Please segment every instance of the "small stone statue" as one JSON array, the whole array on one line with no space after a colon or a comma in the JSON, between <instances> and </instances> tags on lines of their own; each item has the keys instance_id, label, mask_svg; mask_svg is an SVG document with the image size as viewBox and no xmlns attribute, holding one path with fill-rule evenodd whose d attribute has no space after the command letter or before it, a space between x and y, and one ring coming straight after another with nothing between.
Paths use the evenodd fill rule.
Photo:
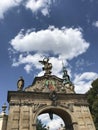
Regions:
<instances>
[{"instance_id":1,"label":"small stone statue","mask_svg":"<svg viewBox=\"0 0 98 130\"><path fill-rule=\"evenodd\" d=\"M18 91L22 91L24 86L24 80L21 76L17 83L17 87Z\"/></svg>"},{"instance_id":2,"label":"small stone statue","mask_svg":"<svg viewBox=\"0 0 98 130\"><path fill-rule=\"evenodd\" d=\"M6 114L6 107L7 109L6 102L2 107L2 113L5 114Z\"/></svg>"},{"instance_id":3,"label":"small stone statue","mask_svg":"<svg viewBox=\"0 0 98 130\"><path fill-rule=\"evenodd\" d=\"M69 75L68 76L67 71L65 67L63 65L63 82L64 84L69 83L71 83Z\"/></svg>"},{"instance_id":4,"label":"small stone statue","mask_svg":"<svg viewBox=\"0 0 98 130\"><path fill-rule=\"evenodd\" d=\"M45 72L45 75L50 75L51 73L52 65L53 64L49 63L49 58L44 58L43 61L39 61L40 63L44 65L44 67L42 68Z\"/></svg>"}]
</instances>

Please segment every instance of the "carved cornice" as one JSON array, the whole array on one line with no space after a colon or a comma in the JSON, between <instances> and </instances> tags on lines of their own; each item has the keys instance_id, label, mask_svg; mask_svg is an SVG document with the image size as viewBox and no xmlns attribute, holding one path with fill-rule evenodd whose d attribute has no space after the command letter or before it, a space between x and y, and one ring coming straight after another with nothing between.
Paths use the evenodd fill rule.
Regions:
<instances>
[{"instance_id":1,"label":"carved cornice","mask_svg":"<svg viewBox=\"0 0 98 130\"><path fill-rule=\"evenodd\" d=\"M11 106L32 106L32 103L24 102L23 103L19 102L14 102L12 101L8 104Z\"/></svg>"},{"instance_id":2,"label":"carved cornice","mask_svg":"<svg viewBox=\"0 0 98 130\"><path fill-rule=\"evenodd\" d=\"M86 100L85 102L75 102L74 105L77 106L89 106L89 104Z\"/></svg>"},{"instance_id":3,"label":"carved cornice","mask_svg":"<svg viewBox=\"0 0 98 130\"><path fill-rule=\"evenodd\" d=\"M23 105L21 104L28 105L33 105L31 104L35 102L33 101L38 101L39 99L39 103L41 101L45 102L44 101L48 102L46 101L51 101L51 99L49 97L50 93L44 93L38 92L40 93L36 92L27 92L21 91L23 92L15 91L8 91L8 95L7 99L10 104L12 105L16 104L17 105L21 105L19 104ZM57 94L56 97L57 97L56 101L61 101L61 100L65 102L72 100L71 101L76 105L80 105L78 104L84 105L82 104L86 105L85 104L89 105L87 103L87 99L85 94L67 94L55 93Z\"/></svg>"}]
</instances>

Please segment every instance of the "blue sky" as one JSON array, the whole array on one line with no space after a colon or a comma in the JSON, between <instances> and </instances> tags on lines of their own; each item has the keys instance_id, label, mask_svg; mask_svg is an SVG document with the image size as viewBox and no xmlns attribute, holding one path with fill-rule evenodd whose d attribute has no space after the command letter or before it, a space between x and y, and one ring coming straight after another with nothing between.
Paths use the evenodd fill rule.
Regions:
<instances>
[{"instance_id":1,"label":"blue sky","mask_svg":"<svg viewBox=\"0 0 98 130\"><path fill-rule=\"evenodd\" d=\"M98 62L97 54L98 52L98 0L2 0L0 3L0 40L1 44L0 51L0 60L1 58L0 67L0 79L1 77L0 84L0 107L6 102L7 98L7 90L17 90L17 81L21 75L24 77L25 83L25 87L33 83L34 76L43 75L41 63L37 62L45 57L45 56L50 57L50 61L53 65L52 73L62 78L62 60L65 65L67 69L71 79L75 86L75 91L78 93L84 93L89 90L91 86L91 82L98 77L98 68L97 70Z\"/></svg>"}]
</instances>

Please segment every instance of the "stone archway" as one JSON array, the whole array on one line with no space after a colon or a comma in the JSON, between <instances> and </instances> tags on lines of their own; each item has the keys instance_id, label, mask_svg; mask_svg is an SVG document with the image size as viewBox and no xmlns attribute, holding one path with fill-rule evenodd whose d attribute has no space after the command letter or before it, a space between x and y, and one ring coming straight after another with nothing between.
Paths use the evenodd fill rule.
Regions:
<instances>
[{"instance_id":1,"label":"stone archway","mask_svg":"<svg viewBox=\"0 0 98 130\"><path fill-rule=\"evenodd\" d=\"M77 130L77 126L76 128L77 124L74 123L76 122L73 123L73 119L75 121L75 119L74 118L69 111L64 109L60 107L57 107L49 106L44 108L43 108L38 111L37 112L34 119L34 123L36 124L37 117L42 114L49 113L55 114L62 118L62 120L63 120L66 127L66 130ZM35 129L33 130L36 130L36 126Z\"/></svg>"},{"instance_id":2,"label":"stone archway","mask_svg":"<svg viewBox=\"0 0 98 130\"><path fill-rule=\"evenodd\" d=\"M39 77L35 77L32 84L23 90L24 83L24 79L20 79L17 83L18 91L9 91L8 94L8 102L10 106L8 119L7 126L7 130L32 130L36 130L36 122L38 115L42 114L43 113L48 113L50 112L56 114L62 118L67 128L67 130L95 130L95 128L90 112L87 101L87 98L85 94L76 94L74 90L74 86L72 82L71 83L70 78L65 67L63 67L63 77L62 79L58 77L55 75L51 75L52 64L48 62L50 60L46 58L39 62L44 65L43 70L45 70L45 74L43 76Z\"/></svg>"}]
</instances>

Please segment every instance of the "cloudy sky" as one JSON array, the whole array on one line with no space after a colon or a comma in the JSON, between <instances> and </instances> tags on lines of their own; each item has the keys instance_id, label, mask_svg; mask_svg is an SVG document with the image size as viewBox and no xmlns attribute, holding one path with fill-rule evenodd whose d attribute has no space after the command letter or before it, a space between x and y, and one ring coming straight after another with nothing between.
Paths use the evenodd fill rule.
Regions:
<instances>
[{"instance_id":1,"label":"cloudy sky","mask_svg":"<svg viewBox=\"0 0 98 130\"><path fill-rule=\"evenodd\" d=\"M63 120L58 116L54 114L53 115L53 119L51 120L49 116L49 114L43 114L38 117L40 121L41 120L43 124L43 126L44 124L47 129L49 126L50 129L48 130L61 130L58 128L61 128L61 124L63 124L63 126L65 126Z\"/></svg>"},{"instance_id":2,"label":"cloudy sky","mask_svg":"<svg viewBox=\"0 0 98 130\"><path fill-rule=\"evenodd\" d=\"M97 70L98 62L97 54L98 52L98 0L0 0L0 40L1 44L0 51L0 60L1 58L0 67L0 79L1 77L0 84L0 107L6 102L7 98L7 90L17 90L17 81L21 75L24 77L25 83L25 87L33 83L34 76L41 75L43 74L42 70L42 65L38 61L46 57L50 57L50 61L53 65L52 73L62 78L62 61L67 69L71 79L75 86L75 91L78 93L84 93L89 90L91 86L91 82L98 77L98 68Z\"/></svg>"}]
</instances>

